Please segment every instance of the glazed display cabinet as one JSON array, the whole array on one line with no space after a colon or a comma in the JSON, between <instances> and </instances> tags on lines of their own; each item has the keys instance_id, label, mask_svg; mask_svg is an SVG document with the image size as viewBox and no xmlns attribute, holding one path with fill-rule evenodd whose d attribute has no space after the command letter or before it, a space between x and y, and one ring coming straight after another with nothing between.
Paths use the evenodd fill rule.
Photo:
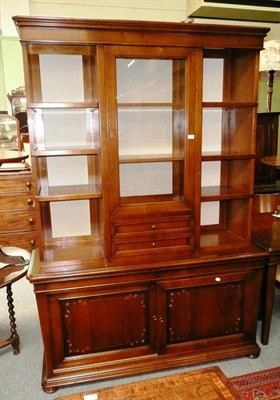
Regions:
<instances>
[{"instance_id":1,"label":"glazed display cabinet","mask_svg":"<svg viewBox=\"0 0 280 400\"><path fill-rule=\"evenodd\" d=\"M38 234L38 248L33 253L28 278L35 289L44 347L43 387L46 392L52 392L61 386L240 356L257 357L260 350L256 342L258 303L264 263L267 253L253 246L251 240L255 158L259 52L268 29L194 24L29 17L16 16L14 20L19 31L23 50L26 89Z\"/></svg>"}]
</instances>

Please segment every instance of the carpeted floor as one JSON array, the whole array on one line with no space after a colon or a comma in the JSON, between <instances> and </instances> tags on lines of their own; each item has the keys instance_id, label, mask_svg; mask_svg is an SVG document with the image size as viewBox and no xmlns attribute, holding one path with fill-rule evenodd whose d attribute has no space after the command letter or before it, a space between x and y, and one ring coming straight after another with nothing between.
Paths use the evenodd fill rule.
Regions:
<instances>
[{"instance_id":1,"label":"carpeted floor","mask_svg":"<svg viewBox=\"0 0 280 400\"><path fill-rule=\"evenodd\" d=\"M0 350L0 400L52 400L60 396L81 392L91 391L111 386L153 378L166 375L208 367L214 365L218 365L227 377L236 376L280 366L280 342L279 338L280 326L280 290L276 289L276 296L269 342L268 346L262 346L259 341L260 335L260 323L258 327L257 340L261 349L261 355L256 359L252 359L245 357L223 361L216 363L210 363L160 372L117 379L62 388L55 393L51 394L47 394L42 391L41 382L43 350L36 304L32 286L25 278L13 285L14 299L14 303L17 321L18 332L21 340L21 354L14 356L10 346ZM8 337L10 333L5 290L0 290L0 305L1 309L0 318L0 339Z\"/></svg>"},{"instance_id":2,"label":"carpeted floor","mask_svg":"<svg viewBox=\"0 0 280 400\"><path fill-rule=\"evenodd\" d=\"M246 400L280 400L280 367L276 367L278 368L274 368L262 371L244 375L231 378L230 381L238 391L241 396Z\"/></svg>"}]
</instances>

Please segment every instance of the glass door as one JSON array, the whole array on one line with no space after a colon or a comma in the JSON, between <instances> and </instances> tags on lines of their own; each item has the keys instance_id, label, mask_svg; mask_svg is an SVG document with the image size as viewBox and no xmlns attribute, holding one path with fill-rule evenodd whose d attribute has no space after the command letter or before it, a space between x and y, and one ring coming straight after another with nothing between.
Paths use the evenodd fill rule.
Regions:
<instances>
[{"instance_id":1,"label":"glass door","mask_svg":"<svg viewBox=\"0 0 280 400\"><path fill-rule=\"evenodd\" d=\"M110 178L112 186L114 208L124 205L165 201L174 202L186 202L187 178L186 169L188 148L186 139L187 127L187 105L188 101L187 60L188 50L184 49L154 48L150 49L150 58L147 58L147 48L143 54L141 48L121 48L110 48L111 63L115 69L108 74L110 89L106 92L115 94L109 98L111 116L109 124L109 138L110 148L113 149Z\"/></svg>"}]
</instances>

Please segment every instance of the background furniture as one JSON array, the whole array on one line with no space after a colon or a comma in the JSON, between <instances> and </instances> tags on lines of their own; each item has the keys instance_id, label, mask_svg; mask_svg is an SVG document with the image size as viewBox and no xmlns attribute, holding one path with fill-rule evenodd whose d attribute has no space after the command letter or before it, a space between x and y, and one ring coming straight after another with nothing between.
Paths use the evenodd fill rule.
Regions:
<instances>
[{"instance_id":1,"label":"background furniture","mask_svg":"<svg viewBox=\"0 0 280 400\"><path fill-rule=\"evenodd\" d=\"M258 113L257 118L256 154L256 159L255 172L254 187L255 193L260 193L279 192L279 186L276 181L280 179L277 175L277 169L265 164L261 161L263 157L273 156L277 155L278 142L279 112L272 113Z\"/></svg>"},{"instance_id":2,"label":"background furniture","mask_svg":"<svg viewBox=\"0 0 280 400\"><path fill-rule=\"evenodd\" d=\"M32 176L29 164L24 164L20 163L28 157L27 153L7 150L0 150L0 242L1 246L16 246L22 248L31 252L36 246L36 228Z\"/></svg>"},{"instance_id":3,"label":"background furniture","mask_svg":"<svg viewBox=\"0 0 280 400\"><path fill-rule=\"evenodd\" d=\"M262 323L261 341L264 345L268 344L272 312L274 301L277 268L280 261L280 218L273 216L273 215L280 203L280 195L276 193L274 194L261 194L255 195L254 200L253 229L253 240L261 247L269 251L269 257L265 266L262 293L261 313Z\"/></svg>"},{"instance_id":4,"label":"background furniture","mask_svg":"<svg viewBox=\"0 0 280 400\"><path fill-rule=\"evenodd\" d=\"M0 289L5 287L7 292L8 309L10 322L11 331L11 335L8 339L0 341L0 348L6 347L11 344L13 349L13 353L16 355L20 353L19 345L20 343L20 339L17 332L16 325L16 321L14 309L12 288L12 284L22 278L26 275L29 263L29 256L27 252L23 250L18 248L7 247L2 247L0 250Z\"/></svg>"},{"instance_id":5,"label":"background furniture","mask_svg":"<svg viewBox=\"0 0 280 400\"><path fill-rule=\"evenodd\" d=\"M0 114L0 150L3 149L18 150L22 150L22 141L19 128L19 124L18 120L14 117L7 114Z\"/></svg>"},{"instance_id":6,"label":"background furniture","mask_svg":"<svg viewBox=\"0 0 280 400\"><path fill-rule=\"evenodd\" d=\"M60 18L14 17L22 42L25 67L28 119L32 121L31 148L34 190L39 230L38 248L34 253L28 275L36 294L44 347L43 389L50 393L62 385L140 373L243 355L257 358L260 350L256 342L258 303L264 262L268 252L253 245L251 240L255 149L255 124L257 109L259 51L263 45L266 28L126 21L97 21Z\"/></svg>"},{"instance_id":7,"label":"background furniture","mask_svg":"<svg viewBox=\"0 0 280 400\"><path fill-rule=\"evenodd\" d=\"M11 104L12 114L19 122L19 129L23 144L24 143L28 143L29 141L29 134L27 118L26 97L25 87L18 87L18 88L14 90L9 94L7 96Z\"/></svg>"}]
</instances>

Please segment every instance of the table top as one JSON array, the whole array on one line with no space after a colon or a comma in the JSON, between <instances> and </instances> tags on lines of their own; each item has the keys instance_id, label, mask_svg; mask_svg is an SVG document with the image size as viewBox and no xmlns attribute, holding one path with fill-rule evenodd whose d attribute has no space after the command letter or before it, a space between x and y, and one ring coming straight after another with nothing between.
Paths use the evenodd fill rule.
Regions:
<instances>
[{"instance_id":1,"label":"table top","mask_svg":"<svg viewBox=\"0 0 280 400\"><path fill-rule=\"evenodd\" d=\"M0 166L2 163L19 162L20 162L28 158L28 154L24 152L14 150L0 149Z\"/></svg>"},{"instance_id":2,"label":"table top","mask_svg":"<svg viewBox=\"0 0 280 400\"><path fill-rule=\"evenodd\" d=\"M268 165L278 168L280 168L280 157L278 156L269 156L261 158L261 162Z\"/></svg>"},{"instance_id":3,"label":"table top","mask_svg":"<svg viewBox=\"0 0 280 400\"><path fill-rule=\"evenodd\" d=\"M0 288L4 287L15 282L25 276L27 272L29 264L30 254L28 251L15 247L0 247Z\"/></svg>"}]
</instances>

